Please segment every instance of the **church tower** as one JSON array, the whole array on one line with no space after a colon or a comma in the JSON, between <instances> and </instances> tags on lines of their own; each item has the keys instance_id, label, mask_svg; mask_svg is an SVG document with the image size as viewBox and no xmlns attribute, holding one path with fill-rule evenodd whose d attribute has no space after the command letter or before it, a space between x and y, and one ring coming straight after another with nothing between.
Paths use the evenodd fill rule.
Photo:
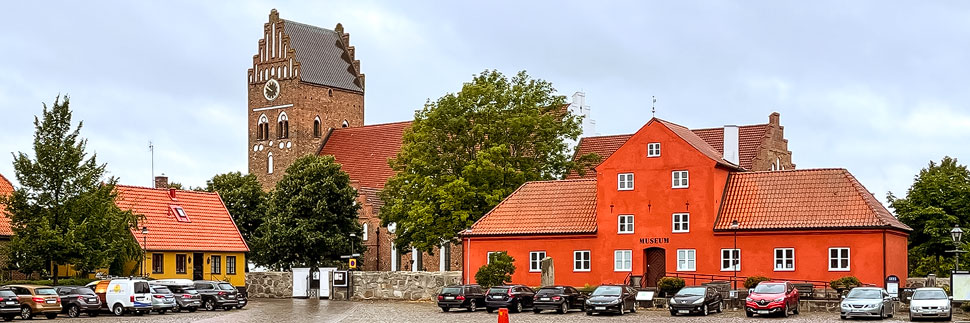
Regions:
<instances>
[{"instance_id":1,"label":"church tower","mask_svg":"<svg viewBox=\"0 0 970 323\"><path fill-rule=\"evenodd\" d=\"M270 13L268 22L264 24L264 33L258 43L258 51L253 57L253 66L248 71L248 168L250 174L255 174L265 191L273 188L288 166L299 157L309 154L317 154L331 129L362 126L364 122L364 76L360 71L360 61L355 59L355 48L349 45L350 37L339 23L332 30L281 19L274 8Z\"/></svg>"}]
</instances>

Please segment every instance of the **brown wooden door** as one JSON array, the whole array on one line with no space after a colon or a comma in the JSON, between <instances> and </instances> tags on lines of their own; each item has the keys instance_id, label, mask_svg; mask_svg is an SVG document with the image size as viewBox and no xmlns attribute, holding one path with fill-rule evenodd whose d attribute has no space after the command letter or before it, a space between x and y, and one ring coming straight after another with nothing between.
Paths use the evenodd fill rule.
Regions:
<instances>
[{"instance_id":1,"label":"brown wooden door","mask_svg":"<svg viewBox=\"0 0 970 323\"><path fill-rule=\"evenodd\" d=\"M643 286L648 287L656 287L658 280L664 276L666 271L665 266L665 250L661 248L648 248L644 250L645 271L644 276L645 281Z\"/></svg>"}]
</instances>

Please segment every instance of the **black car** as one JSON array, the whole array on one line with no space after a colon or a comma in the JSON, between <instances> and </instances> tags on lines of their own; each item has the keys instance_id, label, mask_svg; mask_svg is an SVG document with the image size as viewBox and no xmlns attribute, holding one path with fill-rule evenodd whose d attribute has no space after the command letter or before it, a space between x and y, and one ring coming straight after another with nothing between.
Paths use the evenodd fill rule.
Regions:
<instances>
[{"instance_id":1,"label":"black car","mask_svg":"<svg viewBox=\"0 0 970 323\"><path fill-rule=\"evenodd\" d=\"M452 308L464 308L473 313L479 306L485 306L485 296L482 289L479 285L455 285L444 287L441 292L437 297L437 304L445 313Z\"/></svg>"},{"instance_id":2,"label":"black car","mask_svg":"<svg viewBox=\"0 0 970 323\"><path fill-rule=\"evenodd\" d=\"M242 309L244 307L248 304L248 291L247 287L243 286L241 287L233 287L236 289L237 293L237 304L236 308L238 309Z\"/></svg>"},{"instance_id":3,"label":"black car","mask_svg":"<svg viewBox=\"0 0 970 323\"><path fill-rule=\"evenodd\" d=\"M95 317L99 315L102 304L100 299L93 290L87 287L79 286L56 286L55 289L61 301L62 307L62 313L66 313L70 317L75 318L81 315L81 313L87 313L88 316Z\"/></svg>"},{"instance_id":4,"label":"black car","mask_svg":"<svg viewBox=\"0 0 970 323\"><path fill-rule=\"evenodd\" d=\"M202 306L207 310L211 311L218 308L222 308L228 311L234 308L238 305L237 297L237 293L234 287L229 282L198 280L193 282L195 288L201 295Z\"/></svg>"},{"instance_id":5,"label":"black car","mask_svg":"<svg viewBox=\"0 0 970 323\"><path fill-rule=\"evenodd\" d=\"M534 297L534 304L533 313L539 313L543 310L555 310L560 314L565 313L571 309L578 309L585 312L585 305L587 297L571 286L548 286L539 289Z\"/></svg>"},{"instance_id":6,"label":"black car","mask_svg":"<svg viewBox=\"0 0 970 323\"><path fill-rule=\"evenodd\" d=\"M631 287L623 285L603 285L596 288L590 296L586 303L586 314L591 315L597 313L614 312L622 315L626 312L636 312L636 303L635 298L637 291Z\"/></svg>"},{"instance_id":7,"label":"black car","mask_svg":"<svg viewBox=\"0 0 970 323\"><path fill-rule=\"evenodd\" d=\"M496 286L490 288L486 296L486 310L490 313L499 308L507 308L512 312L520 312L525 308L529 308L533 307L533 303L535 292L529 287L521 285L509 285L507 286Z\"/></svg>"},{"instance_id":8,"label":"black car","mask_svg":"<svg viewBox=\"0 0 970 323\"><path fill-rule=\"evenodd\" d=\"M6 321L12 321L16 316L20 315L20 302L18 297L12 290L8 289L0 289L0 316Z\"/></svg>"},{"instance_id":9,"label":"black car","mask_svg":"<svg viewBox=\"0 0 970 323\"><path fill-rule=\"evenodd\" d=\"M669 301L669 309L672 316L679 314L694 314L698 313L706 316L712 311L720 313L722 306L722 296L713 287L698 286L682 287Z\"/></svg>"},{"instance_id":10,"label":"black car","mask_svg":"<svg viewBox=\"0 0 970 323\"><path fill-rule=\"evenodd\" d=\"M174 312L180 312L181 310L185 310L189 312L194 312L198 310L198 308L202 306L201 294L192 286L178 285L171 285L161 284L167 287L175 295L176 305L172 310Z\"/></svg>"}]
</instances>

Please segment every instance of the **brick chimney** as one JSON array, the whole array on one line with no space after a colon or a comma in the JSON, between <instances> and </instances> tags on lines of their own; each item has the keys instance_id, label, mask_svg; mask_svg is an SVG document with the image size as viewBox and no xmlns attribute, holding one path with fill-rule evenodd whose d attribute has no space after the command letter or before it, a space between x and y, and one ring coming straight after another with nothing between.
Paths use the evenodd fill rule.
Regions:
<instances>
[{"instance_id":1,"label":"brick chimney","mask_svg":"<svg viewBox=\"0 0 970 323\"><path fill-rule=\"evenodd\" d=\"M156 176L155 179L155 188L168 188L169 186L168 181L168 177L163 175L161 176Z\"/></svg>"}]
</instances>

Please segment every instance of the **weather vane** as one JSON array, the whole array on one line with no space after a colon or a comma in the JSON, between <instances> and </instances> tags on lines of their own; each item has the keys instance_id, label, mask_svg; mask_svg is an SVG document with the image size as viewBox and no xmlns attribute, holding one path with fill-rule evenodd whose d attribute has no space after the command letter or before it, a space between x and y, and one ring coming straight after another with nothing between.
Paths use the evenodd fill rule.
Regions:
<instances>
[{"instance_id":1,"label":"weather vane","mask_svg":"<svg viewBox=\"0 0 970 323\"><path fill-rule=\"evenodd\" d=\"M652 117L655 117L655 107L657 100L655 96L652 96L652 107L651 111L652 113Z\"/></svg>"}]
</instances>

